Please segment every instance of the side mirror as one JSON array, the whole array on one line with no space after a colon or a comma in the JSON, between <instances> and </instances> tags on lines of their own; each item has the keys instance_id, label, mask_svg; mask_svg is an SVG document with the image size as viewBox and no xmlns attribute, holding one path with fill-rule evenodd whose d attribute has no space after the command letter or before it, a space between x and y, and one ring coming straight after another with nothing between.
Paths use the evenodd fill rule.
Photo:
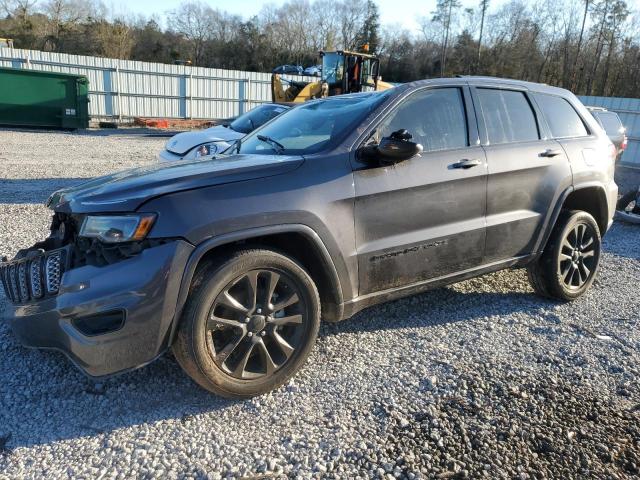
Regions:
<instances>
[{"instance_id":1,"label":"side mirror","mask_svg":"<svg viewBox=\"0 0 640 480\"><path fill-rule=\"evenodd\" d=\"M409 141L412 137L408 130L403 129L392 133L389 137L383 137L378 145L371 145L367 146L362 149L363 158L370 160L377 160L383 165L392 165L411 158L423 151L422 145Z\"/></svg>"}]
</instances>

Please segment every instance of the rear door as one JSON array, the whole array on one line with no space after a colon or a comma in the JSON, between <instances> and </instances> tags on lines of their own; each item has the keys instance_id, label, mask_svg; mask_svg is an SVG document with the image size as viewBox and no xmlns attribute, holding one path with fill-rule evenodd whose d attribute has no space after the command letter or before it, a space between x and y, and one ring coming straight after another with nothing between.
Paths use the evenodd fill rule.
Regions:
<instances>
[{"instance_id":1,"label":"rear door","mask_svg":"<svg viewBox=\"0 0 640 480\"><path fill-rule=\"evenodd\" d=\"M487 226L485 256L485 264L527 255L534 251L539 237L561 192L571 184L571 172L567 157L560 144L548 135L546 124L537 106L526 90L496 86L472 87L474 102L478 111L480 135L486 153L488 166L487 203Z\"/></svg>"},{"instance_id":2,"label":"rear door","mask_svg":"<svg viewBox=\"0 0 640 480\"><path fill-rule=\"evenodd\" d=\"M381 166L356 159L354 166L355 192L356 244L359 268L360 295L446 275L480 265L483 256L485 237L486 176L487 168L483 149L478 145L476 124L468 87L460 86L421 89L410 94L374 127L376 133L371 141L376 142L396 131L405 129L413 136L412 141L422 144L425 150L422 154L393 166Z\"/></svg>"},{"instance_id":3,"label":"rear door","mask_svg":"<svg viewBox=\"0 0 640 480\"><path fill-rule=\"evenodd\" d=\"M597 180L605 184L613 183L614 165L606 159L610 158L609 141L602 135L595 131L596 123L588 120L588 112L575 97L570 99L550 93L534 93L533 97L544 114L551 135L562 147L570 161L574 186ZM614 184L606 188L615 188Z\"/></svg>"}]
</instances>

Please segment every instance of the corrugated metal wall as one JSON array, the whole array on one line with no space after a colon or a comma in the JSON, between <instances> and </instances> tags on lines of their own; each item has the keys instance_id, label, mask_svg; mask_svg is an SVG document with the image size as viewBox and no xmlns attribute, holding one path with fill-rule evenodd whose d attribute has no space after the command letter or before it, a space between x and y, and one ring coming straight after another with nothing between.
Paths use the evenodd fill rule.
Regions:
<instances>
[{"instance_id":1,"label":"corrugated metal wall","mask_svg":"<svg viewBox=\"0 0 640 480\"><path fill-rule=\"evenodd\" d=\"M628 146L623 155L620 161L623 164L633 166L640 167L640 99L612 97L580 96L579 98L584 105L602 107L617 113L627 130L628 142Z\"/></svg>"},{"instance_id":2,"label":"corrugated metal wall","mask_svg":"<svg viewBox=\"0 0 640 480\"><path fill-rule=\"evenodd\" d=\"M90 97L89 114L93 118L125 119L137 116L144 117L213 119L229 118L241 114L258 104L271 101L270 74L265 73L182 66L74 55L18 49L0 48L0 66L70 73L85 75L89 80ZM295 77L296 80L310 80L310 77Z\"/></svg>"}]
</instances>

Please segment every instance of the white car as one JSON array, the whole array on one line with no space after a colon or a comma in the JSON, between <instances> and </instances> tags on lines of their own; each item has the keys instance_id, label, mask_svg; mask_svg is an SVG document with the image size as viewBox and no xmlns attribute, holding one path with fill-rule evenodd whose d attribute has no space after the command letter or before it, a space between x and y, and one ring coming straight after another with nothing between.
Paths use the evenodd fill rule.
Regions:
<instances>
[{"instance_id":1,"label":"white car","mask_svg":"<svg viewBox=\"0 0 640 480\"><path fill-rule=\"evenodd\" d=\"M304 70L303 74L309 76L315 76L320 77L321 75L322 69L322 65L316 65L308 67Z\"/></svg>"},{"instance_id":2,"label":"white car","mask_svg":"<svg viewBox=\"0 0 640 480\"><path fill-rule=\"evenodd\" d=\"M158 156L159 162L165 162L183 160L190 160L213 155L224 151L236 140L240 139L251 132L290 108L286 105L274 104L263 104L241 115L228 124L220 125L203 130L179 133L167 141L165 148Z\"/></svg>"}]
</instances>

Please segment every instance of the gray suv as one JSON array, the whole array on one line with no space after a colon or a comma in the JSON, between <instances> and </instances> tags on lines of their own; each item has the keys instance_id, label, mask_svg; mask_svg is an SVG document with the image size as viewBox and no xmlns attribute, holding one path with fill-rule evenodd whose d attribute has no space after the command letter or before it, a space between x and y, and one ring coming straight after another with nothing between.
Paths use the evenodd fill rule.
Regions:
<instances>
[{"instance_id":1,"label":"gray suv","mask_svg":"<svg viewBox=\"0 0 640 480\"><path fill-rule=\"evenodd\" d=\"M171 348L179 364L201 387L228 397L250 397L282 385L303 365L315 342L320 322L345 320L365 307L509 267L526 267L535 292L564 301L576 299L591 286L599 266L602 235L609 229L618 191L613 179L615 150L599 124L569 91L543 85L490 78L463 78L416 81L384 92L339 96L305 103L284 113L243 139L224 155L208 160L159 165L121 172L54 193L47 202L53 213L50 237L3 263L0 272L12 309L7 322L26 346L60 349L91 377L107 375L143 366Z\"/></svg>"}]
</instances>

